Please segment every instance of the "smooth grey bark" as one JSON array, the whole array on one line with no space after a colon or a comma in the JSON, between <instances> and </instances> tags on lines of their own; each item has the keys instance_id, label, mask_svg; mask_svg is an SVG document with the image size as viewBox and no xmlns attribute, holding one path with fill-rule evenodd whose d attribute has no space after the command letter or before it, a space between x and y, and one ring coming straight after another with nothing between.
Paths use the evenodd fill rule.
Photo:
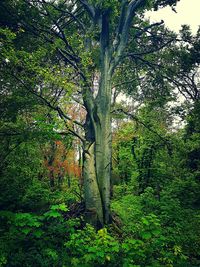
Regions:
<instances>
[{"instance_id":1,"label":"smooth grey bark","mask_svg":"<svg viewBox=\"0 0 200 267\"><path fill-rule=\"evenodd\" d=\"M99 26L101 30L100 41L100 73L99 88L97 96L93 100L91 106L91 96L87 95L86 99L85 103L90 105L87 109L88 114L86 122L86 138L89 143L85 143L87 147L84 158L84 180L86 211L91 210L91 198L90 194L93 194L93 206L92 210L96 212L97 225L99 221L102 226L110 222L110 188L111 166L111 117L110 113L111 105L111 80L112 76L111 67L111 51L109 45L109 13L108 11L103 14L99 20ZM95 219L95 215L90 212L90 217ZM89 167L90 169L90 173L85 169ZM94 182L88 183L88 179ZM88 160L90 160L90 167L88 164ZM87 97L90 97L90 101Z\"/></svg>"},{"instance_id":2,"label":"smooth grey bark","mask_svg":"<svg viewBox=\"0 0 200 267\"><path fill-rule=\"evenodd\" d=\"M84 162L83 174L84 178L84 192L85 196L86 212L86 218L90 224L91 222L96 228L99 222L102 226L103 224L103 214L102 205L99 188L96 175L95 164L95 144L93 143L87 143L86 145L85 143Z\"/></svg>"},{"instance_id":3,"label":"smooth grey bark","mask_svg":"<svg viewBox=\"0 0 200 267\"><path fill-rule=\"evenodd\" d=\"M109 73L105 71L106 75L103 74L100 81L100 89L102 86L101 92L96 99L95 103L95 107L92 113L92 118L87 119L86 128L86 141L84 149L84 169L83 173L84 181L84 186L86 209L87 214L93 224L96 225L99 223L102 225L105 223L109 223L110 219L110 188L111 166L111 117L110 113L111 101L111 89L110 76L108 77Z\"/></svg>"},{"instance_id":4,"label":"smooth grey bark","mask_svg":"<svg viewBox=\"0 0 200 267\"><path fill-rule=\"evenodd\" d=\"M94 25L98 24L100 32L100 44L100 71L99 90L95 99L89 88L84 88L83 93L83 99L87 112L87 116L85 125L86 139L84 145L83 170L84 187L86 211L88 221L97 226L99 222L102 226L110 222L110 196L111 190L110 186L111 182L111 155L112 151L111 144L112 139L111 126L111 82L114 71L116 67L120 62L127 43L129 30L134 13L145 1L143 0L133 0L129 2L124 0L122 2L121 14L114 38L110 36L109 30L110 22L110 14L111 10L109 8L101 11L88 3L86 0L81 0L92 20ZM87 45L86 49L88 49L88 41Z\"/></svg>"},{"instance_id":5,"label":"smooth grey bark","mask_svg":"<svg viewBox=\"0 0 200 267\"><path fill-rule=\"evenodd\" d=\"M112 143L111 120L111 78L112 76L110 72L110 58L109 51L107 51L104 57L104 61L101 72L101 77L99 87L99 93L96 100L97 102L97 110L96 114L98 118L98 123L96 126L95 138L96 140L96 151L95 149L97 179L98 181L100 193L101 196L105 223L109 223L110 219L110 190L111 168L111 159Z\"/></svg>"}]
</instances>

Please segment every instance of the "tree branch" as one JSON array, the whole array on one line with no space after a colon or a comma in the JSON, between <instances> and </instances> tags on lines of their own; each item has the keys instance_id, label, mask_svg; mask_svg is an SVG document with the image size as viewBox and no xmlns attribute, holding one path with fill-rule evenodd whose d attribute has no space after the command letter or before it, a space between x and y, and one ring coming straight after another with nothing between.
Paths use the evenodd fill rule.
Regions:
<instances>
[{"instance_id":1,"label":"tree branch","mask_svg":"<svg viewBox=\"0 0 200 267\"><path fill-rule=\"evenodd\" d=\"M146 32L150 29L156 26L159 26L163 24L164 22L162 19L161 21L156 23L150 24L150 25L146 27L141 30L140 28L136 27L133 28L138 29L140 29L140 31L137 32L135 36L137 38L141 36L142 34Z\"/></svg>"},{"instance_id":2,"label":"tree branch","mask_svg":"<svg viewBox=\"0 0 200 267\"><path fill-rule=\"evenodd\" d=\"M124 57L139 57L145 55L154 53L159 51L166 47L166 46L174 41L174 39L172 39L168 41L157 48L155 48L150 50L144 51L140 53L129 53L124 55Z\"/></svg>"},{"instance_id":3,"label":"tree branch","mask_svg":"<svg viewBox=\"0 0 200 267\"><path fill-rule=\"evenodd\" d=\"M80 11L80 8L76 9L77 10L73 13L65 9L62 9L53 4L53 3L45 1L46 0L42 0L43 2L44 3L49 5L54 8L54 9L70 16L73 20L77 22L80 27L81 27L84 32L85 32L85 27L83 23L79 20L76 14L76 13Z\"/></svg>"},{"instance_id":4,"label":"tree branch","mask_svg":"<svg viewBox=\"0 0 200 267\"><path fill-rule=\"evenodd\" d=\"M84 125L79 122L75 120L71 120L73 119L71 118L65 114L59 106L55 106L50 103L52 102L50 102L41 95L34 91L35 90L30 90L30 88L20 79L14 74L12 74L13 77L25 87L28 91L29 92L33 94L40 99L41 99L44 104L53 110L57 111L60 117L73 122L75 124L76 124L81 127L84 128Z\"/></svg>"},{"instance_id":5,"label":"tree branch","mask_svg":"<svg viewBox=\"0 0 200 267\"><path fill-rule=\"evenodd\" d=\"M113 85L112 89L114 89L115 88L123 85L132 83L139 80L140 81L141 81L145 78L144 77L138 78L140 77L133 79L119 83L118 83L114 85Z\"/></svg>"},{"instance_id":6,"label":"tree branch","mask_svg":"<svg viewBox=\"0 0 200 267\"><path fill-rule=\"evenodd\" d=\"M89 4L87 0L79 0L80 2L89 14L94 20L95 17L95 8L91 5Z\"/></svg>"},{"instance_id":7,"label":"tree branch","mask_svg":"<svg viewBox=\"0 0 200 267\"><path fill-rule=\"evenodd\" d=\"M132 21L135 13L138 8L145 4L145 0L132 0L127 6L127 1L125 0L122 3L121 13L117 31L115 39L116 44L114 44L115 50L113 51L115 55L113 59L112 69L113 68L114 69L118 64L125 49L128 39L129 32Z\"/></svg>"}]
</instances>

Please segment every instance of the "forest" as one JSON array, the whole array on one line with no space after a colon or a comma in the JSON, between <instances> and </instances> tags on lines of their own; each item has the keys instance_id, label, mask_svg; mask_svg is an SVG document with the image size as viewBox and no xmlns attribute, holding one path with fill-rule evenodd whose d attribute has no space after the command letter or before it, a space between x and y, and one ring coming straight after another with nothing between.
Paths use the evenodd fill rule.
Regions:
<instances>
[{"instance_id":1,"label":"forest","mask_svg":"<svg viewBox=\"0 0 200 267\"><path fill-rule=\"evenodd\" d=\"M0 267L102 267L200 267L200 69L200 29L194 34L188 25L182 25L178 34L167 28L163 20L159 22L151 22L145 15L147 11L158 10L169 7L176 13L176 6L180 0L0 0Z\"/></svg>"}]
</instances>

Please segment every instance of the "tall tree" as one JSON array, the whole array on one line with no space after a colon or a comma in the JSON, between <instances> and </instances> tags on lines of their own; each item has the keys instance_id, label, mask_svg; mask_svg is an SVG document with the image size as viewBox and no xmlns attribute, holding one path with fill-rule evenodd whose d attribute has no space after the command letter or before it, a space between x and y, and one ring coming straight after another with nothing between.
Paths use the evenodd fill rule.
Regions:
<instances>
[{"instance_id":1,"label":"tall tree","mask_svg":"<svg viewBox=\"0 0 200 267\"><path fill-rule=\"evenodd\" d=\"M47 106L57 112L61 119L65 121L66 130L82 140L83 146L83 163L84 189L86 210L91 223L103 225L110 222L110 188L111 166L111 107L112 81L118 67L126 62L126 58L130 57L135 60L142 60L142 56L151 54L169 44L171 39L166 41L163 37L158 38L154 29L163 23L150 24L144 21L143 15L146 9L163 7L167 5L174 6L178 0L125 0L89 1L85 0L73 1L47 1L43 0L33 1L29 0L15 1L2 1L2 8L17 21L19 27L33 36L39 37L38 48L40 52L37 56L47 57L42 63L47 65L49 70L39 69L29 62L28 68L29 74L25 76L23 70L15 74L15 78ZM70 97L86 110L86 116L84 126L80 121L72 119L65 111L63 98L70 85L75 96ZM68 121L72 121L82 129L83 135L76 132L73 126L69 126ZM66 86L61 86L56 79L61 83L64 79L68 80ZM26 70L27 60L25 56L22 66ZM30 87L30 78L37 82L37 87L32 81ZM52 57L55 68L51 67ZM52 75L58 76L53 81ZM27 52L31 51L27 44ZM54 85L52 91L51 81ZM46 51L41 50L41 45ZM47 75L48 70L51 76ZM43 82L42 77L46 78ZM46 52L50 49L50 53ZM30 59L30 52L28 58Z\"/></svg>"}]
</instances>

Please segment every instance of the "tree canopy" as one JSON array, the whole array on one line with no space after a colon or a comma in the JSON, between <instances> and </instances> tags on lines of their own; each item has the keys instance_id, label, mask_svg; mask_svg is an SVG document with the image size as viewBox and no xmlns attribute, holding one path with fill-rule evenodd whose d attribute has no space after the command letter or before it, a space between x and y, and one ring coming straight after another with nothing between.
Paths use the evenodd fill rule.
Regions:
<instances>
[{"instance_id":1,"label":"tree canopy","mask_svg":"<svg viewBox=\"0 0 200 267\"><path fill-rule=\"evenodd\" d=\"M174 10L178 0L108 0L104 1L82 0L75 1L53 0L1 0L0 5L0 143L0 189L1 193L0 202L1 211L0 266L153 266L178 266L199 266L199 190L199 155L200 151L199 140L199 33L192 35L188 25L183 25L178 35L167 29L163 21L152 23L145 18L145 11L169 6Z\"/></svg>"}]
</instances>

